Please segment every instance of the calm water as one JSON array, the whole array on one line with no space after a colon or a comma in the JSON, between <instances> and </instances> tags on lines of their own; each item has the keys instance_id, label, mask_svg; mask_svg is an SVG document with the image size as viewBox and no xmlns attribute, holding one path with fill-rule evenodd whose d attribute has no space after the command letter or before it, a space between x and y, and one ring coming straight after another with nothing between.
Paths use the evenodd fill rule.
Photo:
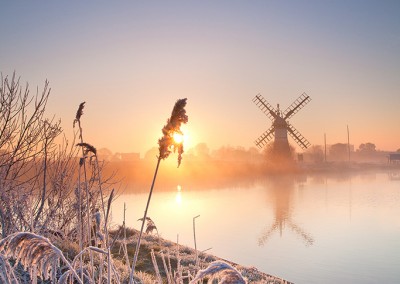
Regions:
<instances>
[{"instance_id":1,"label":"calm water","mask_svg":"<svg viewBox=\"0 0 400 284\"><path fill-rule=\"evenodd\" d=\"M179 243L194 247L193 234L193 217L200 215L196 220L196 230L197 246L200 251L212 248L208 252L223 258L248 266L254 266L263 271L296 283L400 283L400 181L395 174L381 173L366 173L348 176L314 176L270 178L249 181L245 186L198 190L176 186L168 191L160 185L156 185L148 214L155 222L162 237L175 241L179 233ZM141 224L136 220L142 217L147 199L147 194L124 194L115 201L113 208L113 219L115 223L122 223L123 202L127 205L127 225L139 229Z\"/></svg>"}]
</instances>

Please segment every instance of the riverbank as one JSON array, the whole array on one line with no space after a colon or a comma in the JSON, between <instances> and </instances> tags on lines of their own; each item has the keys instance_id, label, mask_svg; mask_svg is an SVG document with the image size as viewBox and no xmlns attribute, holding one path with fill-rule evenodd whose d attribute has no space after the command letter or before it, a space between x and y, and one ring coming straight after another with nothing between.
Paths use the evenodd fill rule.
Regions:
<instances>
[{"instance_id":1,"label":"riverbank","mask_svg":"<svg viewBox=\"0 0 400 284\"><path fill-rule=\"evenodd\" d=\"M148 234L144 233L140 248L138 262L136 268L136 275L143 284L157 283L158 274L162 279L163 283L170 283L168 279L172 276L173 278L180 277L184 279L183 283L188 283L190 279L194 278L197 272L206 268L213 262L220 261L227 263L233 267L246 279L247 283L252 283L259 284L263 283L274 284L291 284L291 282L258 270L257 268L243 266L222 258L204 252L196 251L192 248L158 237L156 233ZM114 230L111 234L115 241L112 251L114 259L126 265L126 258L124 255L124 244L126 244L129 259L131 262L139 233L136 229L127 229L126 239L122 238L123 230ZM152 258L153 254L154 260Z\"/></svg>"}]
</instances>

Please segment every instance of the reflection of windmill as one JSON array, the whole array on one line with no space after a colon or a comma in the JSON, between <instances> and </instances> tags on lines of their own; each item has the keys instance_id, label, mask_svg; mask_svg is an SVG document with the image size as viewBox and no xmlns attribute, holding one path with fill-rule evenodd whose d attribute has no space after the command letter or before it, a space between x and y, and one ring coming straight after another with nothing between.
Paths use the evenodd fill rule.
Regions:
<instances>
[{"instance_id":1,"label":"reflection of windmill","mask_svg":"<svg viewBox=\"0 0 400 284\"><path fill-rule=\"evenodd\" d=\"M258 147L263 148L274 136L274 150L284 154L289 154L290 152L287 133L293 138L302 149L305 149L311 145L287 120L291 118L295 114L309 102L312 101L310 97L304 93L298 97L284 112L280 112L279 103L276 110L259 94L254 97L253 101L267 116L273 122L271 127L260 136L255 142Z\"/></svg>"},{"instance_id":2,"label":"reflection of windmill","mask_svg":"<svg viewBox=\"0 0 400 284\"><path fill-rule=\"evenodd\" d=\"M259 245L262 246L265 244L274 232L279 230L280 236L282 236L283 230L288 227L303 239L306 245L312 245L314 241L313 237L306 232L291 219L291 209L290 204L293 186L293 181L284 177L275 179L273 183L269 189L270 189L271 194L274 198L275 215L273 224L265 229L262 235L259 239Z\"/></svg>"}]
</instances>

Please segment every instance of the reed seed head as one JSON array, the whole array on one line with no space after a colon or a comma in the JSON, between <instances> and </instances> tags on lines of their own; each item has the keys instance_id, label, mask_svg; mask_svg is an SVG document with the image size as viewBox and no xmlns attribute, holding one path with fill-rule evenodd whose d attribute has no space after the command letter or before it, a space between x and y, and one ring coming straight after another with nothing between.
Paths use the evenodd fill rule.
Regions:
<instances>
[{"instance_id":1,"label":"reed seed head","mask_svg":"<svg viewBox=\"0 0 400 284\"><path fill-rule=\"evenodd\" d=\"M83 147L84 151L84 156L86 156L91 152L95 156L97 155L97 151L95 147L87 143L81 142L83 143L79 143L75 145L78 146Z\"/></svg>"},{"instance_id":2,"label":"reed seed head","mask_svg":"<svg viewBox=\"0 0 400 284\"><path fill-rule=\"evenodd\" d=\"M158 141L159 145L159 158L165 159L173 152L178 152L178 168L182 160L183 148L183 142L179 142L179 143L174 140L173 135L177 133L182 135L181 126L182 124L186 124L188 121L188 117L185 109L187 98L177 100L171 114L171 117L167 120L167 124L163 127L162 131L163 135Z\"/></svg>"},{"instance_id":3,"label":"reed seed head","mask_svg":"<svg viewBox=\"0 0 400 284\"><path fill-rule=\"evenodd\" d=\"M154 222L150 217L146 217L146 224L147 222L146 229L146 233L151 233L154 229L158 234L158 230ZM139 218L141 219L138 219L138 221L143 221L143 218Z\"/></svg>"},{"instance_id":4,"label":"reed seed head","mask_svg":"<svg viewBox=\"0 0 400 284\"><path fill-rule=\"evenodd\" d=\"M83 110L85 103L86 102L82 102L79 106L76 114L76 117L73 123L73 127L75 127L75 123L80 122L80 119L83 114Z\"/></svg>"}]
</instances>

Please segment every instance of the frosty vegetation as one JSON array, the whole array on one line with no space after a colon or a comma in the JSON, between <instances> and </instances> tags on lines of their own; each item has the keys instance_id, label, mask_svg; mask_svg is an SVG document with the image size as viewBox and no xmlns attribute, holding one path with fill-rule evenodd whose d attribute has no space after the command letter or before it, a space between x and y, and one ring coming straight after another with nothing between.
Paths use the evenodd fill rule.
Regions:
<instances>
[{"instance_id":1,"label":"frosty vegetation","mask_svg":"<svg viewBox=\"0 0 400 284\"><path fill-rule=\"evenodd\" d=\"M143 224L147 220L147 229L140 238L137 231L125 227L125 222L119 227L111 228L109 222L110 208L115 196L112 173L105 171L103 160L99 160L98 151L93 145L84 140L84 129L83 124L85 101L79 105L73 123L75 132L73 141L67 141L64 137L61 122L54 117L48 119L46 107L50 94L49 84L46 80L42 91L38 89L32 95L28 84L22 85L14 73L11 77L1 75L0 93L0 283L128 283L130 273L132 276L131 261L134 252L138 253L136 269L133 279L135 283L200 283L213 279L220 283L288 283L283 280L262 273L253 268L246 268L230 263L222 264L219 258L158 238L156 224L147 216L143 216ZM175 150L178 154L178 165L182 162L183 145L176 145L170 138L170 130L179 130L180 123L187 123L187 117L184 111L186 100L180 100L163 130L163 137L159 140L160 150L157 161L164 159ZM139 254L138 244L142 237L142 247ZM235 279L236 282L230 282L226 279Z\"/></svg>"}]
</instances>

